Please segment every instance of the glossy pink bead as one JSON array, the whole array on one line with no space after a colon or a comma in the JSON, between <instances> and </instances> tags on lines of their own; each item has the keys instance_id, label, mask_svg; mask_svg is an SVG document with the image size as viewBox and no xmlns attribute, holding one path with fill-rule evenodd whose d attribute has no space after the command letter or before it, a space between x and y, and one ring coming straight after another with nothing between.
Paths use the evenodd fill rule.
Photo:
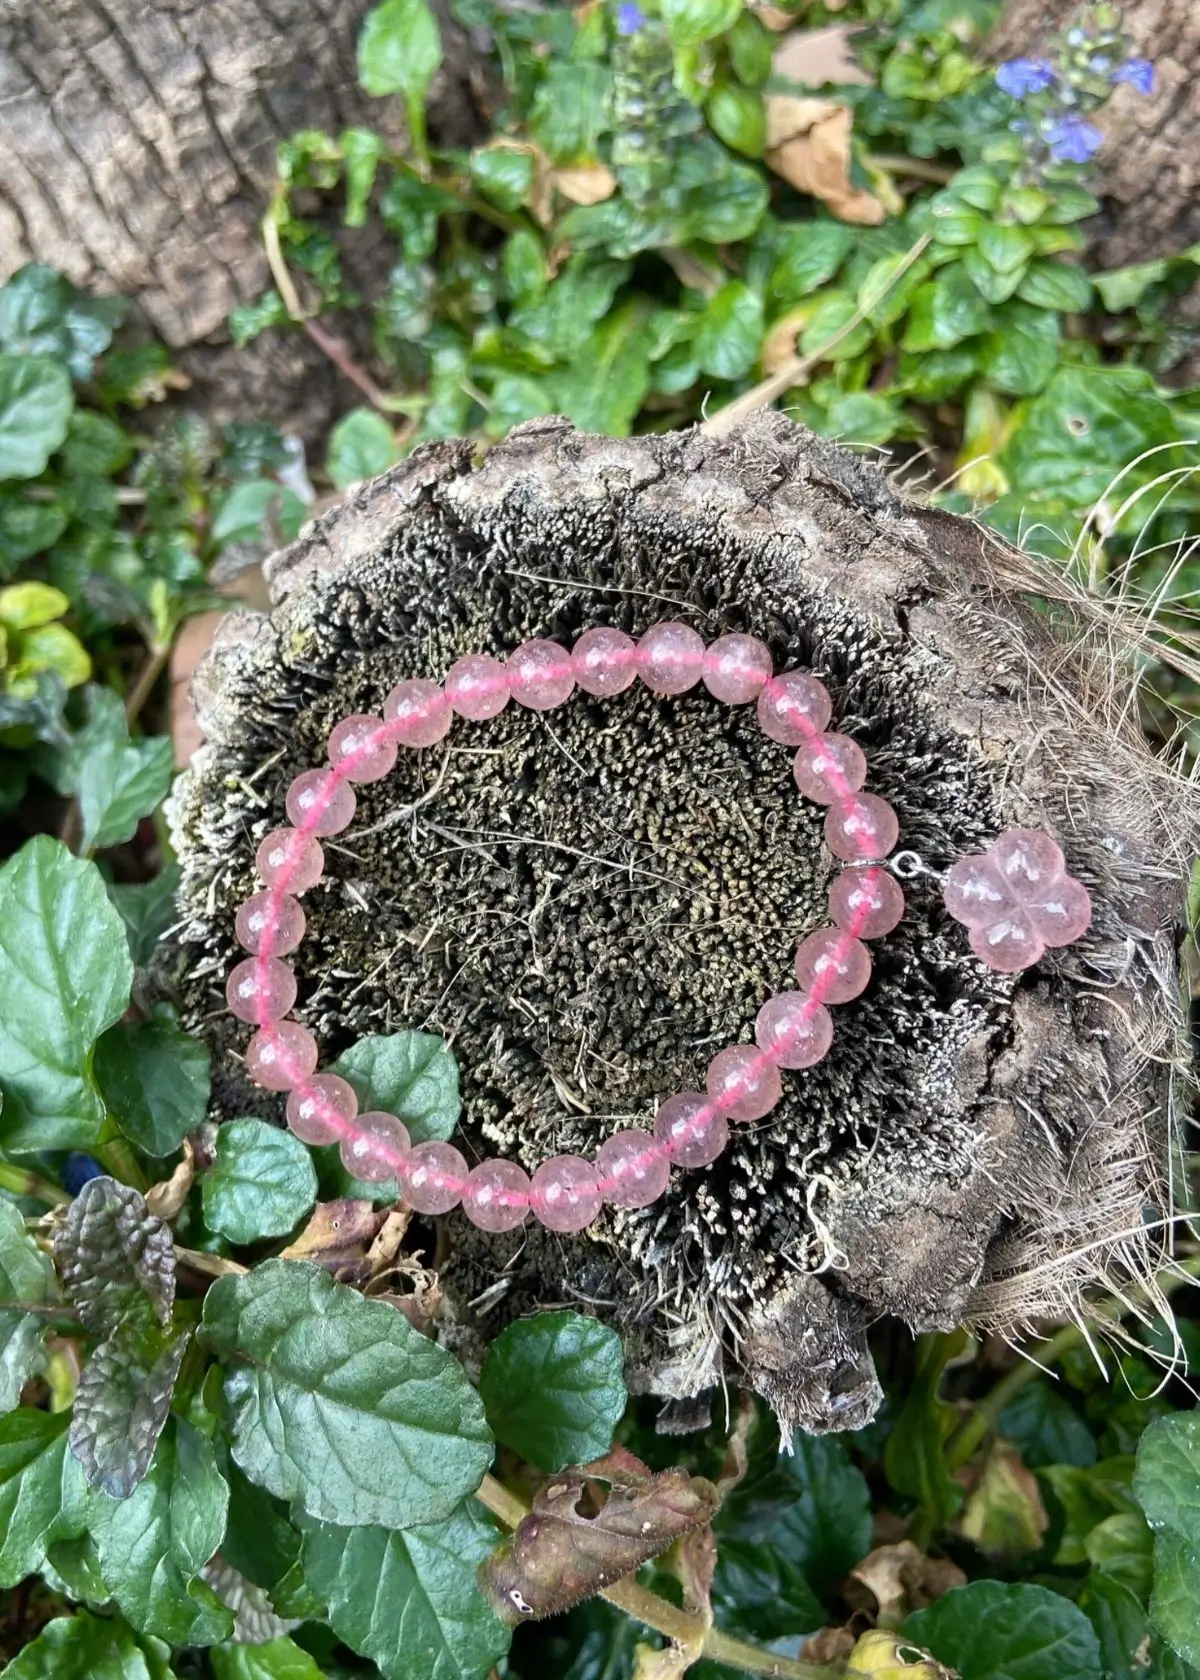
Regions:
<instances>
[{"instance_id":1,"label":"glossy pink bead","mask_svg":"<svg viewBox=\"0 0 1200 1680\"><path fill-rule=\"evenodd\" d=\"M545 639L534 639L520 644L509 656L505 666L513 698L521 705L538 711L551 709L560 705L570 698L575 686L575 674L570 654L558 643Z\"/></svg>"},{"instance_id":2,"label":"glossy pink bead","mask_svg":"<svg viewBox=\"0 0 1200 1680\"><path fill-rule=\"evenodd\" d=\"M705 655L702 679L707 689L717 700L730 704L743 704L757 698L772 675L773 661L769 648L758 638L747 634L734 633L720 636L710 644Z\"/></svg>"},{"instance_id":3,"label":"glossy pink bead","mask_svg":"<svg viewBox=\"0 0 1200 1680\"><path fill-rule=\"evenodd\" d=\"M662 1195L669 1181L670 1163L663 1146L648 1131L624 1130L610 1135L597 1149L596 1166L603 1199L612 1205L625 1208L639 1208L649 1205Z\"/></svg>"},{"instance_id":4,"label":"glossy pink bead","mask_svg":"<svg viewBox=\"0 0 1200 1680\"><path fill-rule=\"evenodd\" d=\"M230 1011L240 1020L257 1025L279 1020L288 1014L294 1005L297 997L297 983L291 968L275 957L252 957L235 966L227 978L226 997Z\"/></svg>"},{"instance_id":5,"label":"glossy pink bead","mask_svg":"<svg viewBox=\"0 0 1200 1680\"><path fill-rule=\"evenodd\" d=\"M827 1008L803 991L790 991L771 996L760 1009L755 1020L755 1039L760 1049L780 1068L799 1069L814 1065L827 1055L833 1039L833 1020Z\"/></svg>"},{"instance_id":6,"label":"glossy pink bead","mask_svg":"<svg viewBox=\"0 0 1200 1680\"><path fill-rule=\"evenodd\" d=\"M826 730L832 714L832 700L824 685L808 671L789 671L772 678L765 684L758 696L756 714L760 726L770 739L789 746L798 746Z\"/></svg>"},{"instance_id":7,"label":"glossy pink bead","mask_svg":"<svg viewBox=\"0 0 1200 1680\"><path fill-rule=\"evenodd\" d=\"M299 1088L292 1090L287 1100L285 1114L290 1129L303 1142L316 1147L340 1141L346 1134L346 1127L354 1121L358 1111L358 1100L355 1092L347 1081L336 1075L320 1074L307 1079Z\"/></svg>"},{"instance_id":8,"label":"glossy pink bead","mask_svg":"<svg viewBox=\"0 0 1200 1680\"><path fill-rule=\"evenodd\" d=\"M256 1032L249 1041L245 1055L246 1071L253 1082L267 1089L279 1091L291 1090L304 1083L314 1073L318 1058L318 1049L313 1035L297 1022L285 1020L272 1023Z\"/></svg>"},{"instance_id":9,"label":"glossy pink bead","mask_svg":"<svg viewBox=\"0 0 1200 1680\"><path fill-rule=\"evenodd\" d=\"M989 849L989 855L1016 900L1025 903L1038 896L1042 889L1063 878L1065 871L1065 860L1062 851L1050 836L1042 832L1024 828L1011 828L1002 832Z\"/></svg>"},{"instance_id":10,"label":"glossy pink bead","mask_svg":"<svg viewBox=\"0 0 1200 1680\"><path fill-rule=\"evenodd\" d=\"M450 703L440 684L418 677L400 682L387 694L383 710L393 739L406 748L421 748L433 745L445 737L454 719Z\"/></svg>"},{"instance_id":11,"label":"glossy pink bead","mask_svg":"<svg viewBox=\"0 0 1200 1680\"><path fill-rule=\"evenodd\" d=\"M1017 972L1037 962L1044 953L1044 943L1021 910L1017 909L1010 913L1004 913L984 926L971 928L968 938L972 949L988 966L1002 973Z\"/></svg>"},{"instance_id":12,"label":"glossy pink bead","mask_svg":"<svg viewBox=\"0 0 1200 1680\"><path fill-rule=\"evenodd\" d=\"M876 939L893 931L903 917L905 909L904 892L888 871L867 866L844 868L829 889L829 909L832 920L840 927L863 939Z\"/></svg>"},{"instance_id":13,"label":"glossy pink bead","mask_svg":"<svg viewBox=\"0 0 1200 1680\"><path fill-rule=\"evenodd\" d=\"M343 1165L352 1176L369 1183L379 1183L399 1178L404 1169L411 1148L410 1137L406 1127L397 1117L386 1111L371 1110L358 1115L350 1132L341 1137L339 1153Z\"/></svg>"},{"instance_id":14,"label":"glossy pink bead","mask_svg":"<svg viewBox=\"0 0 1200 1680\"><path fill-rule=\"evenodd\" d=\"M460 658L451 665L445 678L444 691L452 711L469 720L482 721L498 715L507 705L510 697L510 686L503 664L492 656L483 654L471 654Z\"/></svg>"},{"instance_id":15,"label":"glossy pink bead","mask_svg":"<svg viewBox=\"0 0 1200 1680\"><path fill-rule=\"evenodd\" d=\"M468 1174L467 1164L459 1149L440 1141L432 1141L413 1146L401 1168L403 1196L415 1212L432 1215L444 1213L457 1206L462 1197Z\"/></svg>"},{"instance_id":16,"label":"glossy pink bead","mask_svg":"<svg viewBox=\"0 0 1200 1680\"><path fill-rule=\"evenodd\" d=\"M515 1229L525 1222L531 1210L531 1183L528 1175L517 1164L500 1159L488 1159L470 1170L462 1198L462 1208L467 1218L480 1229L496 1233Z\"/></svg>"},{"instance_id":17,"label":"glossy pink bead","mask_svg":"<svg viewBox=\"0 0 1200 1680\"><path fill-rule=\"evenodd\" d=\"M256 851L256 867L267 888L277 887L281 892L300 893L309 889L321 879L324 869L324 853L315 836L303 834L297 829L286 827L272 831L265 836Z\"/></svg>"},{"instance_id":18,"label":"glossy pink bead","mask_svg":"<svg viewBox=\"0 0 1200 1680\"><path fill-rule=\"evenodd\" d=\"M394 741L390 739L383 718L366 714L354 714L340 721L330 733L328 744L329 761L350 781L356 783L369 783L384 778L395 765L398 750Z\"/></svg>"},{"instance_id":19,"label":"glossy pink bead","mask_svg":"<svg viewBox=\"0 0 1200 1680\"><path fill-rule=\"evenodd\" d=\"M894 810L886 800L875 794L858 793L830 806L825 818L824 835L827 846L834 855L848 862L876 861L884 857L894 849L899 837L899 822Z\"/></svg>"},{"instance_id":20,"label":"glossy pink bead","mask_svg":"<svg viewBox=\"0 0 1200 1680\"><path fill-rule=\"evenodd\" d=\"M1013 907L1014 900L1007 883L990 854L973 854L957 860L947 873L942 886L943 899L951 916L968 927L982 927Z\"/></svg>"},{"instance_id":21,"label":"glossy pink bead","mask_svg":"<svg viewBox=\"0 0 1200 1680\"><path fill-rule=\"evenodd\" d=\"M544 1162L533 1174L531 1184L531 1203L534 1214L544 1226L557 1232L574 1232L584 1229L600 1211L602 1199L597 1172L591 1163L579 1156L561 1155Z\"/></svg>"},{"instance_id":22,"label":"glossy pink bead","mask_svg":"<svg viewBox=\"0 0 1200 1680\"><path fill-rule=\"evenodd\" d=\"M759 1046L733 1045L719 1052L709 1064L706 1074L706 1088L713 1103L731 1119L748 1122L762 1118L776 1106L782 1094L782 1084L778 1066L764 1055Z\"/></svg>"},{"instance_id":23,"label":"glossy pink bead","mask_svg":"<svg viewBox=\"0 0 1200 1680\"><path fill-rule=\"evenodd\" d=\"M666 621L650 627L637 644L637 670L644 684L653 692L665 695L679 694L691 689L700 679L704 669L705 645L698 633L683 623Z\"/></svg>"},{"instance_id":24,"label":"glossy pink bead","mask_svg":"<svg viewBox=\"0 0 1200 1680\"><path fill-rule=\"evenodd\" d=\"M289 953L301 943L306 925L305 914L298 901L287 894L264 891L251 896L240 905L235 917L235 935L242 948L255 955L277 956Z\"/></svg>"},{"instance_id":25,"label":"glossy pink bead","mask_svg":"<svg viewBox=\"0 0 1200 1680\"><path fill-rule=\"evenodd\" d=\"M725 1115L717 1110L708 1095L699 1093L680 1093L667 1099L660 1105L655 1119L654 1134L670 1161L681 1167L691 1169L708 1165L722 1153L728 1142L728 1123Z\"/></svg>"},{"instance_id":26,"label":"glossy pink bead","mask_svg":"<svg viewBox=\"0 0 1200 1680\"><path fill-rule=\"evenodd\" d=\"M355 814L356 798L351 787L331 771L315 769L305 772L295 778L289 786L285 803L288 816L292 823L306 834L329 835L339 833L349 826Z\"/></svg>"},{"instance_id":27,"label":"glossy pink bead","mask_svg":"<svg viewBox=\"0 0 1200 1680\"><path fill-rule=\"evenodd\" d=\"M1081 883L1070 876L1064 876L1061 880L1041 889L1036 898L1031 898L1024 906L1026 916L1034 930L1049 948L1065 946L1080 938L1090 925L1092 914L1091 897Z\"/></svg>"},{"instance_id":28,"label":"glossy pink bead","mask_svg":"<svg viewBox=\"0 0 1200 1680\"><path fill-rule=\"evenodd\" d=\"M603 627L586 630L578 639L571 650L571 661L577 686L586 693L596 696L610 696L623 692L633 684L637 675L637 645L631 637L616 629Z\"/></svg>"},{"instance_id":29,"label":"glossy pink bead","mask_svg":"<svg viewBox=\"0 0 1200 1680\"><path fill-rule=\"evenodd\" d=\"M799 985L825 1003L838 1004L849 1001L861 994L869 982L872 968L870 955L865 945L842 929L820 929L802 941L797 950L795 968Z\"/></svg>"},{"instance_id":30,"label":"glossy pink bead","mask_svg":"<svg viewBox=\"0 0 1200 1680\"><path fill-rule=\"evenodd\" d=\"M802 744L796 753L793 767L795 780L802 794L817 803L829 804L860 789L865 781L867 768L866 759L860 747L850 738L838 732L822 733Z\"/></svg>"}]
</instances>

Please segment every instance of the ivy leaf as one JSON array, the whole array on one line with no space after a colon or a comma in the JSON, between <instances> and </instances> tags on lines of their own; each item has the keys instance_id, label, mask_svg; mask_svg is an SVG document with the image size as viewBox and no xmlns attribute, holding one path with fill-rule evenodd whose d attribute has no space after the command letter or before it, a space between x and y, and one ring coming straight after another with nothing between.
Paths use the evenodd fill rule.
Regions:
<instances>
[{"instance_id":1,"label":"ivy leaf","mask_svg":"<svg viewBox=\"0 0 1200 1680\"><path fill-rule=\"evenodd\" d=\"M234 1617L198 1575L221 1544L226 1522L228 1490L218 1468L213 1447L206 1437L181 1419L173 1419L161 1437L150 1473L128 1497L114 1500L103 1494L94 1496L89 1507L89 1528L97 1544L103 1581L126 1616L137 1630L180 1645L211 1645L229 1637Z\"/></svg>"},{"instance_id":2,"label":"ivy leaf","mask_svg":"<svg viewBox=\"0 0 1200 1680\"><path fill-rule=\"evenodd\" d=\"M212 1648L209 1658L216 1680L322 1680L322 1671L311 1655L288 1637L280 1637L263 1644L234 1644Z\"/></svg>"},{"instance_id":3,"label":"ivy leaf","mask_svg":"<svg viewBox=\"0 0 1200 1680\"><path fill-rule=\"evenodd\" d=\"M402 1314L381 1303L367 1300L311 1264L272 1259L244 1276L219 1278L205 1296L204 1319L208 1339L231 1366L223 1386L232 1417L233 1457L251 1480L322 1520L401 1527L440 1519L479 1484L491 1461L491 1440L480 1403L457 1362L411 1327Z\"/></svg>"},{"instance_id":4,"label":"ivy leaf","mask_svg":"<svg viewBox=\"0 0 1200 1680\"><path fill-rule=\"evenodd\" d=\"M702 370L716 378L730 380L740 379L749 372L758 358L764 331L764 315L762 297L742 281L729 281L714 294L701 317L694 339L694 347Z\"/></svg>"},{"instance_id":5,"label":"ivy leaf","mask_svg":"<svg viewBox=\"0 0 1200 1680\"><path fill-rule=\"evenodd\" d=\"M170 1228L150 1213L140 1192L105 1175L89 1180L69 1207L54 1237L55 1254L67 1296L89 1329L105 1334L135 1311L142 1296L149 1298L160 1324L170 1323L175 1291L175 1261Z\"/></svg>"},{"instance_id":6,"label":"ivy leaf","mask_svg":"<svg viewBox=\"0 0 1200 1680\"><path fill-rule=\"evenodd\" d=\"M357 1093L361 1111L384 1110L402 1119L413 1142L449 1139L461 1113L457 1062L441 1037L430 1034L406 1030L393 1035L367 1035L339 1057L331 1070L347 1080Z\"/></svg>"},{"instance_id":7,"label":"ivy leaf","mask_svg":"<svg viewBox=\"0 0 1200 1680\"><path fill-rule=\"evenodd\" d=\"M40 1367L43 1322L37 1314L15 1309L5 1303L50 1304L59 1298L53 1266L26 1229L20 1210L12 1201L0 1201L0 1413L9 1412L19 1404L21 1390Z\"/></svg>"},{"instance_id":8,"label":"ivy leaf","mask_svg":"<svg viewBox=\"0 0 1200 1680\"><path fill-rule=\"evenodd\" d=\"M71 1414L22 1409L0 1419L0 1586L11 1587L42 1569L48 1548L56 1541L79 1537L85 1530L86 1485L80 1467L68 1450L67 1433Z\"/></svg>"},{"instance_id":9,"label":"ivy leaf","mask_svg":"<svg viewBox=\"0 0 1200 1680\"><path fill-rule=\"evenodd\" d=\"M21 268L0 290L0 349L25 357L34 355L51 357L66 363L73 380L82 381L91 378L95 359L111 344L114 328L122 321L129 307L123 298L92 295L79 289L65 276L47 265L32 263Z\"/></svg>"},{"instance_id":10,"label":"ivy leaf","mask_svg":"<svg viewBox=\"0 0 1200 1680\"><path fill-rule=\"evenodd\" d=\"M982 1580L952 1590L929 1607L909 1616L903 1625L903 1634L960 1674L962 1680L1059 1680L1101 1680L1100 1653L1096 1634L1084 1613L1061 1595L1041 1586Z\"/></svg>"},{"instance_id":11,"label":"ivy leaf","mask_svg":"<svg viewBox=\"0 0 1200 1680\"><path fill-rule=\"evenodd\" d=\"M328 1610L328 1621L339 1639L376 1664L387 1680L408 1680L418 1673L422 1680L482 1680L509 1648L511 1630L495 1616L477 1586L476 1571L501 1540L495 1525L469 1500L441 1522L394 1532L371 1526L348 1530L302 1518L305 1576Z\"/></svg>"},{"instance_id":12,"label":"ivy leaf","mask_svg":"<svg viewBox=\"0 0 1200 1680\"><path fill-rule=\"evenodd\" d=\"M116 1499L126 1499L147 1474L170 1410L174 1387L191 1332L164 1343L161 1337L139 1338L123 1327L95 1347L81 1373L70 1426L70 1447L91 1486Z\"/></svg>"},{"instance_id":13,"label":"ivy leaf","mask_svg":"<svg viewBox=\"0 0 1200 1680\"><path fill-rule=\"evenodd\" d=\"M378 476L396 463L399 457L394 431L383 416L368 408L358 407L342 418L331 430L325 468L337 489L345 490L350 485Z\"/></svg>"},{"instance_id":14,"label":"ivy leaf","mask_svg":"<svg viewBox=\"0 0 1200 1680\"><path fill-rule=\"evenodd\" d=\"M431 80L442 62L443 52L438 22L427 0L385 0L367 14L358 43L359 81L367 93L378 97L398 92L403 97L414 149L422 156L425 149L425 99Z\"/></svg>"},{"instance_id":15,"label":"ivy leaf","mask_svg":"<svg viewBox=\"0 0 1200 1680\"><path fill-rule=\"evenodd\" d=\"M1189 1664L1200 1666L1200 1625L1196 1609L1200 1596L1200 1555L1178 1531L1166 1530L1155 1537L1154 1583L1149 1608L1150 1619L1176 1653Z\"/></svg>"},{"instance_id":16,"label":"ivy leaf","mask_svg":"<svg viewBox=\"0 0 1200 1680\"><path fill-rule=\"evenodd\" d=\"M87 1060L94 1041L127 1007L133 972L118 917L108 900L99 871L45 835L28 842L0 871L0 1087L5 1095L0 1137L8 1151L85 1148L94 1142L104 1114L87 1075Z\"/></svg>"},{"instance_id":17,"label":"ivy leaf","mask_svg":"<svg viewBox=\"0 0 1200 1680\"><path fill-rule=\"evenodd\" d=\"M290 1133L258 1119L248 1118L221 1124L217 1136L217 1159L201 1179L205 1221L211 1229L236 1245L288 1234L311 1209L317 1196L317 1175L307 1148Z\"/></svg>"},{"instance_id":18,"label":"ivy leaf","mask_svg":"<svg viewBox=\"0 0 1200 1680\"><path fill-rule=\"evenodd\" d=\"M106 883L109 897L124 922L130 956L135 966L141 968L147 965L176 914L176 898L180 877L179 865L171 862L150 881L136 884Z\"/></svg>"},{"instance_id":19,"label":"ivy leaf","mask_svg":"<svg viewBox=\"0 0 1200 1680\"><path fill-rule=\"evenodd\" d=\"M155 1020L143 1023L118 1023L100 1037L93 1052L93 1077L101 1096L125 1136L147 1155L162 1158L180 1148L185 1135L201 1123L207 1111L211 1086L209 1053L204 1044L169 1021Z\"/></svg>"},{"instance_id":20,"label":"ivy leaf","mask_svg":"<svg viewBox=\"0 0 1200 1680\"><path fill-rule=\"evenodd\" d=\"M168 793L174 771L173 747L167 736L131 741L121 698L110 690L94 684L87 690L88 718L57 766L55 784L61 793L79 797L84 850L120 844L132 837L140 820L154 811Z\"/></svg>"},{"instance_id":21,"label":"ivy leaf","mask_svg":"<svg viewBox=\"0 0 1200 1680\"><path fill-rule=\"evenodd\" d=\"M510 1324L489 1347L479 1383L489 1422L498 1438L528 1461L547 1471L592 1461L608 1451L626 1403L621 1340L613 1331L597 1320L569 1311L546 1313Z\"/></svg>"},{"instance_id":22,"label":"ivy leaf","mask_svg":"<svg viewBox=\"0 0 1200 1680\"><path fill-rule=\"evenodd\" d=\"M121 1619L96 1617L84 1609L48 1622L41 1632L0 1674L0 1680L172 1680L164 1656L154 1655L153 1665L129 1628Z\"/></svg>"},{"instance_id":23,"label":"ivy leaf","mask_svg":"<svg viewBox=\"0 0 1200 1680\"><path fill-rule=\"evenodd\" d=\"M0 355L0 479L29 479L38 477L45 469L51 454L63 443L75 401L70 378L63 364L46 356Z\"/></svg>"}]
</instances>

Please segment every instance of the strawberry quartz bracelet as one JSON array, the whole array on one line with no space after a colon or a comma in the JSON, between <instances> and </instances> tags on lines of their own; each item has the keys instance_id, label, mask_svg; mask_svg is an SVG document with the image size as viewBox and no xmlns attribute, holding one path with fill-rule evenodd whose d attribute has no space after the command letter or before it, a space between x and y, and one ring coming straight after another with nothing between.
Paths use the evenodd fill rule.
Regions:
<instances>
[{"instance_id":1,"label":"strawberry quartz bracelet","mask_svg":"<svg viewBox=\"0 0 1200 1680\"><path fill-rule=\"evenodd\" d=\"M713 1163L728 1143L729 1123L759 1121L782 1097L781 1069L803 1069L823 1059L834 1036L829 1008L861 995L870 980L871 959L863 941L889 934L904 916L905 896L890 872L878 866L898 842L898 820L887 800L863 791L867 760L853 739L827 729L833 708L827 689L810 673L796 669L774 676L770 649L753 635L725 634L706 646L699 633L680 622L653 625L638 641L614 628L589 628L570 650L544 638L524 642L504 660L469 653L452 664L442 685L420 678L401 681L386 697L382 716L355 715L338 722L328 738L329 768L304 771L287 788L289 826L267 834L255 858L264 886L237 909L236 940L250 955L230 973L225 993L234 1016L256 1027L245 1054L248 1077L267 1090L287 1091L286 1120L297 1137L313 1146L337 1142L345 1165L357 1178L379 1182L395 1177L414 1212L440 1215L459 1205L474 1224L493 1233L514 1229L532 1215L560 1233L584 1229L606 1204L640 1209L662 1196L672 1165L690 1170ZM295 975L283 958L299 947L306 921L298 896L318 883L325 867L320 838L345 831L356 814L355 785L387 776L400 750L431 747L446 735L455 717L478 721L496 716L510 701L539 712L563 705L577 688L597 698L621 693L638 680L658 695L679 695L702 683L716 700L735 705L755 702L759 724L768 738L795 749L794 776L802 794L827 808L823 833L830 851L846 865L829 890L830 925L804 938L796 954L797 987L768 998L755 1019L755 1043L727 1046L708 1064L705 1092L678 1093L661 1102L652 1131L622 1130L604 1140L592 1162L574 1154L552 1157L529 1175L515 1162L490 1158L471 1168L455 1146L438 1140L412 1145L403 1122L385 1111L359 1112L353 1087L337 1075L317 1073L318 1049L312 1034L288 1017L298 996ZM971 926L973 948L992 967L1010 969L1038 960L1044 946L1077 938L1087 894L1064 873L1062 854L1047 835L1014 829L1001 836L993 852L1015 836L1032 835L1044 850L1010 843L1008 853L961 860L950 910ZM1032 859L1036 881L1031 886L1012 859Z\"/></svg>"}]
</instances>

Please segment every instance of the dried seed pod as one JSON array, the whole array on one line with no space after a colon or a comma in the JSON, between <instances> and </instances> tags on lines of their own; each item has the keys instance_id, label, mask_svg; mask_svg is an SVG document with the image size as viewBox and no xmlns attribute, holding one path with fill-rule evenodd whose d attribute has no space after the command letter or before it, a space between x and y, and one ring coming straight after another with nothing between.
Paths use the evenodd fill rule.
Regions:
<instances>
[{"instance_id":1,"label":"dried seed pod","mask_svg":"<svg viewBox=\"0 0 1200 1680\"><path fill-rule=\"evenodd\" d=\"M1114 1268L1150 1271L1163 1248L1147 1206L1163 1211L1172 1063L1182 1044L1172 939L1197 826L1196 796L1153 756L1119 705L1112 624L987 531L897 497L875 467L768 414L718 442L695 432L625 441L582 436L558 418L523 425L475 467L469 443L435 444L360 491L269 564L274 613L230 616L195 684L205 746L173 796L173 830L183 869L180 969L185 1016L213 1043L218 1112L282 1114L282 1104L239 1077L245 1036L221 1008L219 982L236 956L233 909L253 889L255 845L282 822L289 781L319 763L331 726L350 713L376 713L397 681L438 674L470 651L505 659L519 643L608 623L636 638L666 611L705 633L748 632L768 644L777 670L811 667L833 694L835 723L868 751L870 790L895 808L904 845L940 871L1014 824L1048 829L1094 899L1087 936L1016 977L980 964L928 874L907 882L905 919L872 946L871 983L840 1011L832 1051L815 1066L785 1074L783 1097L765 1120L739 1127L714 1166L681 1174L651 1207L608 1210L582 1234L479 1230L454 1211L444 1283L461 1312L503 1273L509 1289L479 1334L541 1301L576 1297L623 1329L634 1384L685 1402L727 1375L756 1387L788 1427L845 1428L865 1422L880 1399L864 1326L891 1313L919 1331L964 1323L1016 1329L1038 1314L1076 1309L1083 1287ZM323 1067L359 1036L415 1023L453 1034L462 1069L464 1153L506 1156L531 1172L550 1155L587 1155L629 1119L649 1127L658 1097L701 1088L713 1046L748 1041L762 1001L788 984L797 942L822 924L837 864L822 842L821 812L795 794L790 751L763 735L751 708L720 705L702 686L665 698L639 683L601 700L580 692L548 720L519 705L462 727L359 789L355 824L326 847L326 875L307 895L301 1017L320 1043ZM1028 592L1054 601L1058 621L1024 603Z\"/></svg>"}]
</instances>

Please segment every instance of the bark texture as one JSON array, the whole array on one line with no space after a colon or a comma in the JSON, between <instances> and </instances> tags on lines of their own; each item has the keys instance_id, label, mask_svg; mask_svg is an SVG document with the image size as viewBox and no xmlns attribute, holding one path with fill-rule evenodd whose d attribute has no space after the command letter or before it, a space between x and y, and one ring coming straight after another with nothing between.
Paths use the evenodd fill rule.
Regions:
<instances>
[{"instance_id":1,"label":"bark texture","mask_svg":"<svg viewBox=\"0 0 1200 1680\"><path fill-rule=\"evenodd\" d=\"M254 847L281 820L288 779L321 759L329 727L348 712L375 709L400 676L440 673L457 654L612 622L636 633L663 616L767 638L779 668L810 664L832 688L836 723L867 748L871 786L895 802L903 839L935 871L1016 821L1050 828L1093 893L1097 919L1086 942L1013 979L982 969L927 873L909 882L909 915L874 951L874 981L860 1000L837 1010L834 1050L816 1069L786 1076L784 1100L765 1124L741 1128L715 1167L677 1175L665 1200L642 1212L614 1212L569 1240L537 1228L490 1238L452 1214L437 1236L453 1337L464 1352L534 1305L577 1302L623 1328L633 1382L683 1403L727 1377L752 1383L789 1427L846 1428L865 1422L881 1398L864 1331L882 1313L922 1330L972 1321L1014 1328L1036 1313L1073 1306L1084 1283L1120 1267L1144 1273L1158 1253L1143 1208L1160 1204L1178 1012L1173 942L1196 810L1112 700L1111 656L1085 632L1068 644L1022 601L1030 563L972 524L900 500L876 468L770 413L720 442L694 432L626 441L585 436L557 418L522 426L475 467L469 444L436 444L361 490L269 565L274 613L230 615L194 687L205 744L175 793L171 820L184 874L175 979L186 1020L213 1044L217 1116L282 1110L241 1074L244 1034L222 1009L236 904L255 887ZM324 1065L362 1034L420 1025L452 1036L463 1074L462 1148L536 1163L555 1150L590 1152L619 1123L649 1124L658 1098L698 1086L715 1047L747 1039L762 999L787 986L796 939L824 922L834 862L821 842L821 813L796 795L787 752L763 738L748 709L719 706L702 691L661 701L637 685L621 697L457 728L439 749L404 755L389 779L361 789L356 824L327 848L327 877L307 898L299 1015L319 1036Z\"/></svg>"}]
</instances>

